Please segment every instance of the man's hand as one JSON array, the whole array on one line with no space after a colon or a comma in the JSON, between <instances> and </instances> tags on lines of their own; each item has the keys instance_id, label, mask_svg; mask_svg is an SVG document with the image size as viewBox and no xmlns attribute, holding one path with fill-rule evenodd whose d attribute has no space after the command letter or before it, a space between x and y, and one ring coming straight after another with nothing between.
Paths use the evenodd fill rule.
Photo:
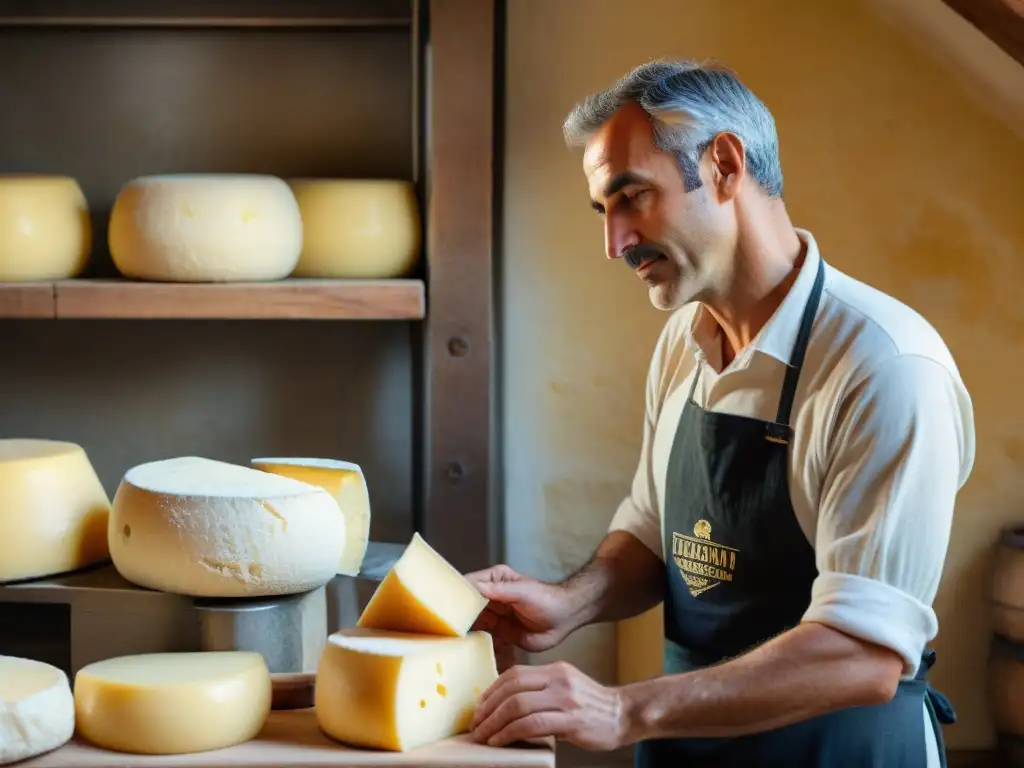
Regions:
<instances>
[{"instance_id":1,"label":"man's hand","mask_svg":"<svg viewBox=\"0 0 1024 768\"><path fill-rule=\"evenodd\" d=\"M604 687L567 662L557 662L542 666L516 666L506 671L482 694L478 708L470 727L474 739L492 746L503 746L519 741L548 737L568 741L585 749L607 751L620 747L626 730L622 719L619 689Z\"/></svg>"},{"instance_id":2,"label":"man's hand","mask_svg":"<svg viewBox=\"0 0 1024 768\"><path fill-rule=\"evenodd\" d=\"M472 628L490 633L493 639L499 670L508 669L514 662L514 651L517 647L530 652L539 652L552 648L575 628L572 619L574 612L569 596L563 587L538 581L521 575L507 565L499 565L469 574L465 577L490 601Z\"/></svg>"}]
</instances>

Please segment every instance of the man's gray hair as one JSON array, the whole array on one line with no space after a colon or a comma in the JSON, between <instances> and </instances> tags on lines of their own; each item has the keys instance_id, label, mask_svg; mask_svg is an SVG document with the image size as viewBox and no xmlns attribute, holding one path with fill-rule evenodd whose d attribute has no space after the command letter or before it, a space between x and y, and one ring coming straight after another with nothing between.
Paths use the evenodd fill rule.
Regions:
<instances>
[{"instance_id":1,"label":"man's gray hair","mask_svg":"<svg viewBox=\"0 0 1024 768\"><path fill-rule=\"evenodd\" d=\"M731 69L717 63L688 60L656 60L638 66L610 87L591 95L575 106L566 119L563 128L566 143L580 146L625 104L634 100L651 116L656 146L663 151L671 152L677 157L687 189L697 189L701 184L698 172L698 161L715 136L721 132L731 132L743 141L748 172L769 196L782 196L783 178L779 157L777 133L773 116L764 103L745 86Z\"/></svg>"}]
</instances>

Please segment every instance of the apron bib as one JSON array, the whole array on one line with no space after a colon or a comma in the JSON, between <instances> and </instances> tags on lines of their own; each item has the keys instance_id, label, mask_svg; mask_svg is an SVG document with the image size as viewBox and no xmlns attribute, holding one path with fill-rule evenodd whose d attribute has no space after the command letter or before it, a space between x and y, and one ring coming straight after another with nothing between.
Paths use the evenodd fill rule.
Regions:
<instances>
[{"instance_id":1,"label":"apron bib","mask_svg":"<svg viewBox=\"0 0 1024 768\"><path fill-rule=\"evenodd\" d=\"M672 447L667 474L664 515L664 542L666 566L664 673L671 674L694 670L737 656L797 625L810 604L812 584L818 574L814 551L799 525L791 504L788 481L788 445L792 435L789 423L797 382L823 288L825 263L821 260L786 372L776 422L703 410L692 401L700 373L696 370ZM927 672L934 662L934 651L926 651L915 680L901 681L894 699L883 705L842 710L771 731L734 738L652 740L636 745L635 764L638 768L760 768L926 768L927 755L923 708L927 707L943 767L945 761L939 722L956 720L949 702L926 684Z\"/></svg>"}]
</instances>

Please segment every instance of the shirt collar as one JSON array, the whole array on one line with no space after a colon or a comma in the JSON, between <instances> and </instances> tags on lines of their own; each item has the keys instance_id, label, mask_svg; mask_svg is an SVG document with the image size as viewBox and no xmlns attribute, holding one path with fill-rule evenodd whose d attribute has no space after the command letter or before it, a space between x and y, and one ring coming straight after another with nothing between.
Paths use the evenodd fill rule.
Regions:
<instances>
[{"instance_id":1,"label":"shirt collar","mask_svg":"<svg viewBox=\"0 0 1024 768\"><path fill-rule=\"evenodd\" d=\"M809 231L796 227L797 236L806 244L806 253L797 278L780 305L754 338L748 348L788 364L799 329L804 309L813 287L821 258L816 241ZM687 331L688 340L694 344L700 357L709 360L720 353L720 330L713 316L699 304Z\"/></svg>"}]
</instances>

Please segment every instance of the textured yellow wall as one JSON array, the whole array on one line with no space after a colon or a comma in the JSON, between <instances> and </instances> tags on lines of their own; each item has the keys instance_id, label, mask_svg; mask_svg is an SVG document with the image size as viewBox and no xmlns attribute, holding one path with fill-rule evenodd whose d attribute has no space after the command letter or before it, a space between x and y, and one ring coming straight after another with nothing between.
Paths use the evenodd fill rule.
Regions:
<instances>
[{"instance_id":1,"label":"textured yellow wall","mask_svg":"<svg viewBox=\"0 0 1024 768\"><path fill-rule=\"evenodd\" d=\"M649 305L645 289L621 264L603 260L601 222L589 209L578 153L563 148L560 122L575 100L649 57L711 55L731 63L775 112L781 137L788 205L797 225L812 229L832 264L908 302L935 324L951 347L975 401L978 436L977 469L960 498L945 577L937 604L941 627L934 680L959 709L960 723L946 730L950 748L983 747L992 739L982 685L988 634L987 584L990 547L1002 522L1024 517L1024 368L1020 368L1024 321L1024 71L935 0L906 0L884 5L853 0L630 0L509 0L503 312L508 558L513 565L542 578L557 578L582 563L599 540L633 473L639 442L645 368L664 316ZM543 658L568 658L602 680L631 679L658 671L660 617L655 612L618 627L592 627Z\"/></svg>"}]
</instances>

